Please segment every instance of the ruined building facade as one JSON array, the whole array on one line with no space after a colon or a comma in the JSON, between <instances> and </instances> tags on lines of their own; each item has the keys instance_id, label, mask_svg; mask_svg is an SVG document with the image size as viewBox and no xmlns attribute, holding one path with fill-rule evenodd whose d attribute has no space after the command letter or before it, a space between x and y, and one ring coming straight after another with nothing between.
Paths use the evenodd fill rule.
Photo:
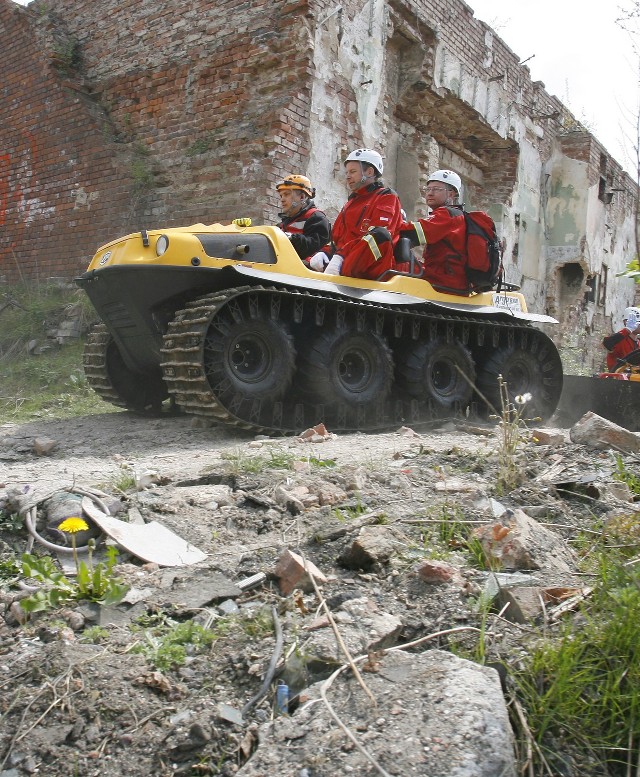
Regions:
<instances>
[{"instance_id":1,"label":"ruined building facade","mask_svg":"<svg viewBox=\"0 0 640 777\"><path fill-rule=\"evenodd\" d=\"M318 204L333 218L346 198L341 163L349 149L372 145L385 156L385 181L397 189L409 218L425 214L423 190L430 170L448 166L462 174L467 207L488 210L505 242L506 280L521 285L531 310L555 315L562 325L549 333L582 370L601 365L600 337L620 320L621 309L633 301L634 284L614 277L635 254L636 184L557 98L550 95L498 36L462 0L347 0L340 3L309 0L194 0L180 4L163 0L57 0L54 5L36 0L26 7L0 0L0 31L3 40L0 85L0 273L7 282L79 274L99 244L134 230L252 216L254 223L275 223L278 207L274 185L289 172L308 173L318 190Z\"/></svg>"}]
</instances>

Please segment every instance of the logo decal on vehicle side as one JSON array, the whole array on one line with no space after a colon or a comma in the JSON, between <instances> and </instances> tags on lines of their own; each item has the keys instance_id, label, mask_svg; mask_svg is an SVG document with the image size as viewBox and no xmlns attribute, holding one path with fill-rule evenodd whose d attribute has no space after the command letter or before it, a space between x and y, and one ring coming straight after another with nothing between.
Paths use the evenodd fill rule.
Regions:
<instances>
[{"instance_id":1,"label":"logo decal on vehicle side","mask_svg":"<svg viewBox=\"0 0 640 777\"><path fill-rule=\"evenodd\" d=\"M100 258L99 263L101 266L107 263L113 253L110 251L108 251Z\"/></svg>"},{"instance_id":2,"label":"logo decal on vehicle side","mask_svg":"<svg viewBox=\"0 0 640 777\"><path fill-rule=\"evenodd\" d=\"M502 294L493 294L493 306L497 308L501 308L519 312L523 311L518 297L513 297Z\"/></svg>"}]
</instances>

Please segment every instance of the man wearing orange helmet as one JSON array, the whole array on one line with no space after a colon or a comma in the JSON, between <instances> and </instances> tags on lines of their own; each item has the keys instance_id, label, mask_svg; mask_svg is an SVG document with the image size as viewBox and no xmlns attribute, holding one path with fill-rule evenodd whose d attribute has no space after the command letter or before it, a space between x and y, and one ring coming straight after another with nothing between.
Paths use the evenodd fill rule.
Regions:
<instances>
[{"instance_id":1,"label":"man wearing orange helmet","mask_svg":"<svg viewBox=\"0 0 640 777\"><path fill-rule=\"evenodd\" d=\"M289 238L297 253L303 261L307 260L321 247L327 243L330 238L330 224L325 214L320 210L316 208L313 199L315 195L315 190L306 176L295 174L288 176L276 186L280 198L281 210L279 215L282 220L278 225Z\"/></svg>"},{"instance_id":2,"label":"man wearing orange helmet","mask_svg":"<svg viewBox=\"0 0 640 777\"><path fill-rule=\"evenodd\" d=\"M383 169L382 155L372 149L360 148L350 153L344 161L347 186L351 193L333 225L330 244L310 259L311 268L328 274L349 276L367 279L376 279L386 271L395 267L393 249L397 239L397 230L402 220L400 199L393 190L385 187L381 180Z\"/></svg>"}]
</instances>

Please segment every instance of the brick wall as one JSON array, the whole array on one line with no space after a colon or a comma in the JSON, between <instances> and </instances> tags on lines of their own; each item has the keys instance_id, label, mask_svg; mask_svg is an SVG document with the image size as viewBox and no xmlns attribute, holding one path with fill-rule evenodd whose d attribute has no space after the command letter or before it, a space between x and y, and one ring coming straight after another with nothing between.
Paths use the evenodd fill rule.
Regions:
<instances>
[{"instance_id":1,"label":"brick wall","mask_svg":"<svg viewBox=\"0 0 640 777\"><path fill-rule=\"evenodd\" d=\"M3 120L0 125L0 274L12 282L21 278L43 278L56 275L67 276L84 267L93 251L98 233L106 236L114 226L110 207L128 194L101 131L98 116L86 100L43 55L34 34L33 13L4 0L0 0L0 35L3 41L3 53L1 87Z\"/></svg>"},{"instance_id":2,"label":"brick wall","mask_svg":"<svg viewBox=\"0 0 640 777\"><path fill-rule=\"evenodd\" d=\"M81 0L59 0L53 13L47 4L32 3L27 9L0 0L0 30L7 53L0 66L0 104L9 121L0 126L0 227L0 276L11 282L23 277L71 276L84 269L99 244L139 228L225 220L247 214L261 221L275 219L278 205L273 185L291 170L307 169L310 69L304 2L237 3L196 0L186 8L173 2L150 1L89 3Z\"/></svg>"}]
</instances>

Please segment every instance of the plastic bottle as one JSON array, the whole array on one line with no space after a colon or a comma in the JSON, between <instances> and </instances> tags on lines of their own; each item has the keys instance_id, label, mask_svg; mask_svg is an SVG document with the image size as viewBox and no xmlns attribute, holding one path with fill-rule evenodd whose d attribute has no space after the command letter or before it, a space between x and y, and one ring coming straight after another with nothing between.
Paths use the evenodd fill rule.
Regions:
<instances>
[{"instance_id":1,"label":"plastic bottle","mask_svg":"<svg viewBox=\"0 0 640 777\"><path fill-rule=\"evenodd\" d=\"M279 680L276 689L276 714L288 714L289 694L289 687L281 680Z\"/></svg>"}]
</instances>

